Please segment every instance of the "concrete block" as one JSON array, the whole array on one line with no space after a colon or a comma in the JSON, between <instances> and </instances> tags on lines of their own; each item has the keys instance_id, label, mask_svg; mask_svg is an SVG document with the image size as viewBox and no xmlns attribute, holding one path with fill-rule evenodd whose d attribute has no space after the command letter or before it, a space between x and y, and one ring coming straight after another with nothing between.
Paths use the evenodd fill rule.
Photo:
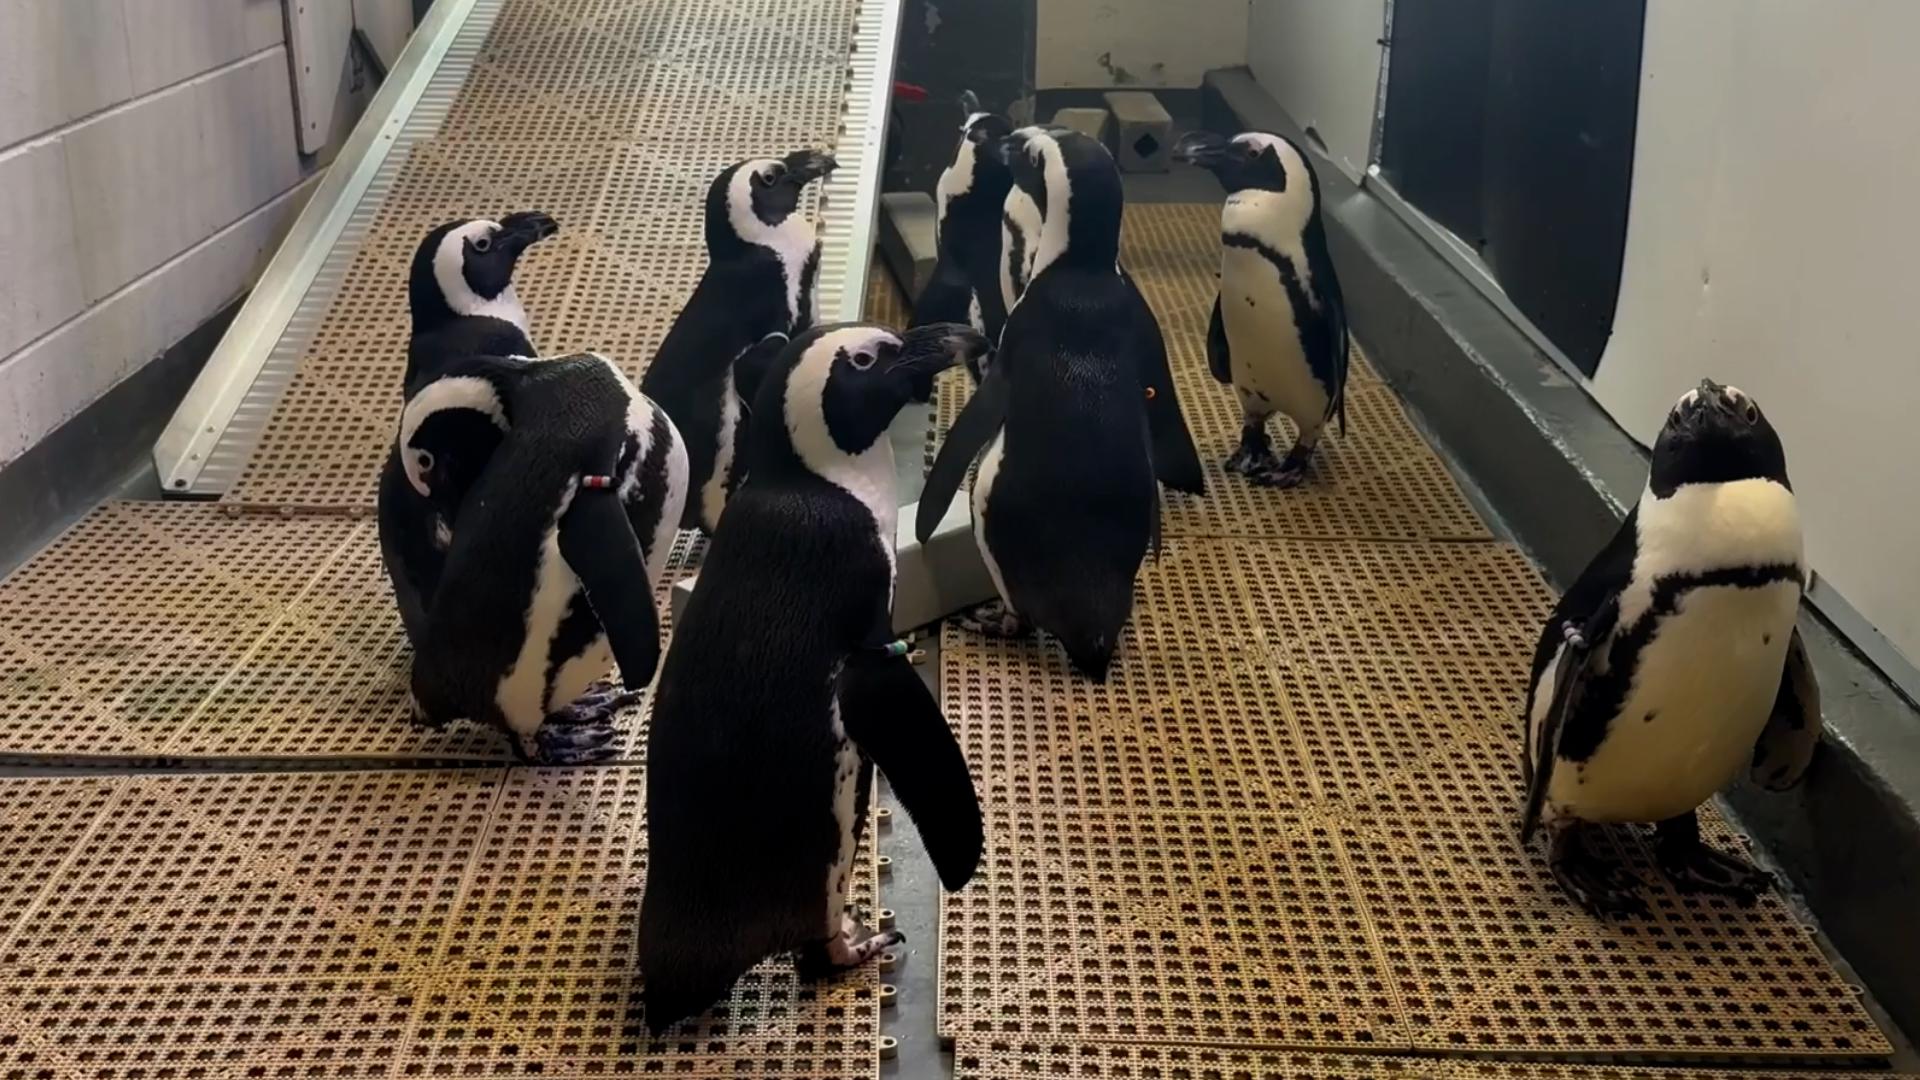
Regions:
<instances>
[{"instance_id":1,"label":"concrete block","mask_svg":"<svg viewBox=\"0 0 1920 1080\"><path fill-rule=\"evenodd\" d=\"M166 87L232 62L260 48L249 41L251 13L245 9L257 5L256 0L168 0L162 4L136 0L125 5L128 39L131 43L130 64L133 94L138 95Z\"/></svg>"},{"instance_id":2,"label":"concrete block","mask_svg":"<svg viewBox=\"0 0 1920 1080\"><path fill-rule=\"evenodd\" d=\"M207 226L206 197L196 189L207 169L197 108L202 99L197 86L186 84L142 99L138 102L75 127L63 136L76 215L80 262L89 301L98 301L206 236L213 230Z\"/></svg>"},{"instance_id":3,"label":"concrete block","mask_svg":"<svg viewBox=\"0 0 1920 1080\"><path fill-rule=\"evenodd\" d=\"M899 507L897 542L897 574L892 629L901 635L992 599L997 595L973 534L970 502L963 492L954 499L944 518L924 546L912 535L917 503ZM677 619L697 586L696 576L676 583L671 592L671 607Z\"/></svg>"},{"instance_id":4,"label":"concrete block","mask_svg":"<svg viewBox=\"0 0 1920 1080\"><path fill-rule=\"evenodd\" d=\"M128 99L132 94L129 70L129 46L123 0L28 0L0 3L0 147L38 135ZM170 9L172 4L162 1L155 8Z\"/></svg>"},{"instance_id":5,"label":"concrete block","mask_svg":"<svg viewBox=\"0 0 1920 1080\"><path fill-rule=\"evenodd\" d=\"M1104 96L1114 119L1114 153L1121 170L1127 172L1167 172L1171 167L1170 151L1173 139L1171 116L1152 93L1140 91L1112 91Z\"/></svg>"},{"instance_id":6,"label":"concrete block","mask_svg":"<svg viewBox=\"0 0 1920 1080\"><path fill-rule=\"evenodd\" d=\"M1104 143L1108 143L1109 114L1106 109L1092 108L1074 108L1070 107L1057 110L1051 122L1055 125L1072 129Z\"/></svg>"},{"instance_id":7,"label":"concrete block","mask_svg":"<svg viewBox=\"0 0 1920 1080\"><path fill-rule=\"evenodd\" d=\"M301 178L291 87L287 77L285 50L275 48L198 85L200 104L197 111L202 133L201 175L194 188L202 201L202 219L207 233L232 223L295 185Z\"/></svg>"},{"instance_id":8,"label":"concrete block","mask_svg":"<svg viewBox=\"0 0 1920 1080\"><path fill-rule=\"evenodd\" d=\"M74 215L61 139L37 142L0 159L0 203L9 209L0 216L0 356L6 355L82 311L86 302L74 236Z\"/></svg>"},{"instance_id":9,"label":"concrete block","mask_svg":"<svg viewBox=\"0 0 1920 1080\"><path fill-rule=\"evenodd\" d=\"M937 260L937 206L931 197L921 192L884 193L881 197L881 219L880 244L882 255L897 280L909 287L909 304L917 299L932 276Z\"/></svg>"}]
</instances>

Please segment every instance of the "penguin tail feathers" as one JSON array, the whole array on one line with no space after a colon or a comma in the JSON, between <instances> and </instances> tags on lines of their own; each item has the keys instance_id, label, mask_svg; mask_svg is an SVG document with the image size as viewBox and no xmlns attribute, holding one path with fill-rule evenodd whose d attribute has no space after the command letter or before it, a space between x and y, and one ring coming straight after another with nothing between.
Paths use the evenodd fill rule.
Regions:
<instances>
[{"instance_id":1,"label":"penguin tail feathers","mask_svg":"<svg viewBox=\"0 0 1920 1080\"><path fill-rule=\"evenodd\" d=\"M742 941L743 935L726 933L723 928L691 919L663 918L644 901L638 943L638 965L643 978L642 999L645 1009L645 1023L655 1037L675 1024L705 1012L727 995L736 981L765 954Z\"/></svg>"},{"instance_id":2,"label":"penguin tail feathers","mask_svg":"<svg viewBox=\"0 0 1920 1080\"><path fill-rule=\"evenodd\" d=\"M1104 684L1117 648L1117 640L1111 637L1097 637L1083 637L1077 641L1063 636L1062 641L1073 667L1081 674L1096 684Z\"/></svg>"},{"instance_id":3,"label":"penguin tail feathers","mask_svg":"<svg viewBox=\"0 0 1920 1080\"><path fill-rule=\"evenodd\" d=\"M965 758L930 691L906 657L889 657L865 650L850 657L843 674L839 694L841 718L848 735L887 777L895 796L912 819L945 888L956 892L972 879L984 849L984 819Z\"/></svg>"}]
</instances>

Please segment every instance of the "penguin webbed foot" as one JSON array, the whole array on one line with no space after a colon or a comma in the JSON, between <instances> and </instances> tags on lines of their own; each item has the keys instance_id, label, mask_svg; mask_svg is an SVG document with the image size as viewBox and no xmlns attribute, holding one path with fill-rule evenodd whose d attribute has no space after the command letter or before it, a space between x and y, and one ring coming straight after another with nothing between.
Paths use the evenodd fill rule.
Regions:
<instances>
[{"instance_id":1,"label":"penguin webbed foot","mask_svg":"<svg viewBox=\"0 0 1920 1080\"><path fill-rule=\"evenodd\" d=\"M885 950L904 943L905 935L896 930L876 931L848 915L843 915L841 931L832 937L805 945L796 952L795 965L798 978L806 982L817 981L857 968L878 956Z\"/></svg>"},{"instance_id":2,"label":"penguin webbed foot","mask_svg":"<svg viewBox=\"0 0 1920 1080\"><path fill-rule=\"evenodd\" d=\"M580 764L600 761L613 757L617 750L613 744L618 735L616 720L620 710L640 700L641 693L618 689L602 681L571 704L548 715L534 734L519 736L520 750L528 760L540 764Z\"/></svg>"},{"instance_id":3,"label":"penguin webbed foot","mask_svg":"<svg viewBox=\"0 0 1920 1080\"><path fill-rule=\"evenodd\" d=\"M455 718L449 715L438 715L426 707L417 696L410 694L410 721L417 726L436 731L444 730L454 722Z\"/></svg>"},{"instance_id":4,"label":"penguin webbed foot","mask_svg":"<svg viewBox=\"0 0 1920 1080\"><path fill-rule=\"evenodd\" d=\"M1300 485L1308 479L1313 452L1310 448L1303 451L1297 444L1282 461L1268 452L1264 461L1251 464L1246 471L1247 478L1255 485L1278 488L1292 488Z\"/></svg>"},{"instance_id":5,"label":"penguin webbed foot","mask_svg":"<svg viewBox=\"0 0 1920 1080\"><path fill-rule=\"evenodd\" d=\"M1226 472L1252 476L1257 471L1277 469L1280 463L1274 454L1263 426L1249 426L1244 427L1240 444L1222 465Z\"/></svg>"},{"instance_id":6,"label":"penguin webbed foot","mask_svg":"<svg viewBox=\"0 0 1920 1080\"><path fill-rule=\"evenodd\" d=\"M1656 860L1661 871L1677 891L1686 894L1707 894L1727 897L1743 907L1752 905L1773 888L1775 881L1772 874L1744 860L1717 850L1700 839L1696 814L1689 814L1657 824Z\"/></svg>"},{"instance_id":7,"label":"penguin webbed foot","mask_svg":"<svg viewBox=\"0 0 1920 1080\"><path fill-rule=\"evenodd\" d=\"M1647 905L1639 893L1641 883L1637 877L1622 867L1595 856L1581 839L1579 825L1567 825L1554 833L1548 864L1555 880L1570 899L1595 917L1603 919L1648 914Z\"/></svg>"},{"instance_id":8,"label":"penguin webbed foot","mask_svg":"<svg viewBox=\"0 0 1920 1080\"><path fill-rule=\"evenodd\" d=\"M1033 632L1032 624L1023 616L1009 608L1003 600L994 600L980 606L965 614L956 617L956 624L964 630L992 638L1017 639L1031 636Z\"/></svg>"}]
</instances>

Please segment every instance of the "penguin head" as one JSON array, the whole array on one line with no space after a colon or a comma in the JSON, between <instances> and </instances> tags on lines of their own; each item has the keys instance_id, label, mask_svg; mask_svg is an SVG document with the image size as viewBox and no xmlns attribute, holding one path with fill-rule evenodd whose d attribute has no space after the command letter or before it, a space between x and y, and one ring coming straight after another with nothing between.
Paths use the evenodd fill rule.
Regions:
<instances>
[{"instance_id":1,"label":"penguin head","mask_svg":"<svg viewBox=\"0 0 1920 1080\"><path fill-rule=\"evenodd\" d=\"M1230 194L1249 190L1286 192L1291 182L1299 182L1302 173L1310 174L1311 166L1296 146L1282 136L1263 132L1248 132L1229 137L1206 131L1194 131L1181 138L1171 152L1174 160L1203 167L1213 173Z\"/></svg>"},{"instance_id":2,"label":"penguin head","mask_svg":"<svg viewBox=\"0 0 1920 1080\"><path fill-rule=\"evenodd\" d=\"M710 185L706 213L706 230L710 251L727 251L740 243L763 244L797 212L803 192L810 183L828 176L839 167L835 159L826 153L804 149L780 158L759 158L742 161L722 171Z\"/></svg>"},{"instance_id":3,"label":"penguin head","mask_svg":"<svg viewBox=\"0 0 1920 1080\"><path fill-rule=\"evenodd\" d=\"M991 148L1013 132L1012 124L1005 116L983 110L977 96L970 90L962 93L959 103L964 118L960 127L962 144L976 148ZM997 155L989 153L976 156L976 163L981 166L1000 167L1002 164Z\"/></svg>"},{"instance_id":4,"label":"penguin head","mask_svg":"<svg viewBox=\"0 0 1920 1080\"><path fill-rule=\"evenodd\" d=\"M1043 228L1032 272L1035 276L1057 260L1110 271L1117 261L1120 225L1124 201L1118 166L1100 141L1072 129L1052 125L1018 128L998 144L999 155L1012 172L1014 187L1008 200L1027 199L1037 205Z\"/></svg>"},{"instance_id":5,"label":"penguin head","mask_svg":"<svg viewBox=\"0 0 1920 1080\"><path fill-rule=\"evenodd\" d=\"M449 511L457 506L511 427L504 397L496 382L482 374L456 373L429 382L406 401L396 447L408 484L422 497Z\"/></svg>"},{"instance_id":6,"label":"penguin head","mask_svg":"<svg viewBox=\"0 0 1920 1080\"><path fill-rule=\"evenodd\" d=\"M1664 497L1682 485L1692 483L1720 483L1748 479L1768 479L1790 488L1782 441L1755 400L1737 388L1703 379L1698 386L1680 397L1671 410L1655 444L1649 482L1654 494Z\"/></svg>"},{"instance_id":7,"label":"penguin head","mask_svg":"<svg viewBox=\"0 0 1920 1080\"><path fill-rule=\"evenodd\" d=\"M513 292L512 279L518 260L528 247L558 232L558 223L546 213L532 211L510 214L500 220L476 219L444 224L429 232L417 249L411 266L409 284L410 304L416 328L452 317L483 315L502 318L526 329L525 314Z\"/></svg>"},{"instance_id":8,"label":"penguin head","mask_svg":"<svg viewBox=\"0 0 1920 1080\"><path fill-rule=\"evenodd\" d=\"M813 464L830 454L860 455L880 441L900 410L912 400L926 400L935 375L956 363L980 360L990 350L986 337L961 324L932 324L899 333L877 324L841 324L812 329L790 343L777 370L784 370L784 378L766 380L755 411L763 415L776 408L785 416L784 434L803 461Z\"/></svg>"}]
</instances>

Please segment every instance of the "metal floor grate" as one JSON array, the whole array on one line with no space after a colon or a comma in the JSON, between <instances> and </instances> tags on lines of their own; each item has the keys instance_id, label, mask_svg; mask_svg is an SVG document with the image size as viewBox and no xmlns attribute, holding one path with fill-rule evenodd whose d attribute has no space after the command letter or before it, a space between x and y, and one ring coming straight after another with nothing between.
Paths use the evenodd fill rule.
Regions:
<instances>
[{"instance_id":1,"label":"metal floor grate","mask_svg":"<svg viewBox=\"0 0 1920 1080\"><path fill-rule=\"evenodd\" d=\"M832 1080L876 1077L880 986L874 968L818 986L798 985L784 959L756 968L717 1011L652 1043L645 1034L632 954L644 881L644 774L636 768L466 770L0 780L0 825L10 869L0 893L0 1075L68 1078L173 1078L612 1075L628 1071L693 1076L786 1076ZM870 843L854 886L856 903L875 903Z\"/></svg>"},{"instance_id":2,"label":"metal floor grate","mask_svg":"<svg viewBox=\"0 0 1920 1080\"><path fill-rule=\"evenodd\" d=\"M1352 387L1350 436L1325 442L1319 474L1306 491L1264 492L1214 471L1207 500L1170 499L1166 549L1141 572L1134 616L1106 685L1073 678L1057 645L988 641L949 627L943 637L942 693L988 808L988 862L972 887L943 901L940 1035L963 1044L963 1076L1280 1077L1319 1075L1320 1057L1206 1071L1229 1047L1432 1054L1405 1076L1578 1076L1586 1073L1440 1063L1470 1056L1772 1062L1875 1060L1892 1048L1809 932L1777 896L1747 911L1665 889L1639 837L1612 838L1649 887L1651 918L1603 926L1563 901L1537 853L1519 847L1519 714L1534 637L1553 597L1518 551L1492 541L1385 387L1369 375ZM1221 458L1238 438L1238 407L1205 373L1203 342L1217 252L1217 209L1151 205L1128 209L1126 258L1165 326L1186 410L1204 459ZM947 375L928 443L956 414L965 379ZM1739 844L1710 810L1702 817L1714 843ZM1353 1075L1397 1075L1385 1061L1367 1059Z\"/></svg>"}]
</instances>

